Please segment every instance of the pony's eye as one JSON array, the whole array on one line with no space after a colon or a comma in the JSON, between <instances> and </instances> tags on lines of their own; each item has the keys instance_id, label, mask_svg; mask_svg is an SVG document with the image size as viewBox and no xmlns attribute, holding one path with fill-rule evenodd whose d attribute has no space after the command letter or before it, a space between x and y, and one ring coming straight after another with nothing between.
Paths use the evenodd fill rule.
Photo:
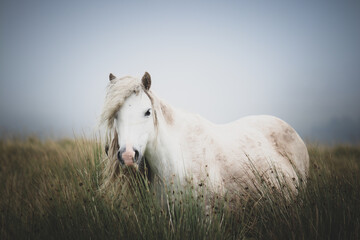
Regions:
<instances>
[{"instance_id":1,"label":"pony's eye","mask_svg":"<svg viewBox=\"0 0 360 240\"><path fill-rule=\"evenodd\" d=\"M151 115L151 109L149 109L145 112L145 116L148 117Z\"/></svg>"}]
</instances>

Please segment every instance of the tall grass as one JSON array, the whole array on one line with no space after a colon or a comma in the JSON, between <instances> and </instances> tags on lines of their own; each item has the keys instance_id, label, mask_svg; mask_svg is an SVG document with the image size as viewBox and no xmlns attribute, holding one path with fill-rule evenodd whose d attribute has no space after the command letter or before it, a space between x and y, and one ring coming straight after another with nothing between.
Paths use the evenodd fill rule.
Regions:
<instances>
[{"instance_id":1,"label":"tall grass","mask_svg":"<svg viewBox=\"0 0 360 240\"><path fill-rule=\"evenodd\" d=\"M231 199L215 197L209 201L206 191L194 193L191 187L181 190L167 188L162 195L152 189L142 177L135 173L124 181L130 181L130 191L114 195L100 191L103 148L98 142L84 139L52 141L40 141L34 137L26 140L0 140L0 239L360 239L360 147L343 146L327 147L310 145L309 150L311 167L306 189L299 189L299 193L290 203L282 195L265 190L263 196L255 201L245 197L235 202Z\"/></svg>"}]
</instances>

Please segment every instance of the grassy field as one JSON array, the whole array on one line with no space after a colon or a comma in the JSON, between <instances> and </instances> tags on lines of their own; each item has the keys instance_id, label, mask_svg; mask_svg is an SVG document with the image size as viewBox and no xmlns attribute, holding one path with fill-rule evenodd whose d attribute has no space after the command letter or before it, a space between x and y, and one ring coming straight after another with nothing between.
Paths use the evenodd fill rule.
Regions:
<instances>
[{"instance_id":1,"label":"grassy field","mask_svg":"<svg viewBox=\"0 0 360 240\"><path fill-rule=\"evenodd\" d=\"M191 191L179 192L166 191L166 195L159 202L159 197L149 189L147 184L139 184L131 197L125 194L121 194L110 197L98 190L101 183L102 155L103 149L97 142L83 139L74 140L40 141L36 137L25 140L0 140L0 239L360 239L360 147L339 145L331 147L308 145L310 157L310 173L307 189L300 189L299 195L290 203L278 196L269 194L257 201L243 199L235 205L229 206L227 199L222 199L214 203L211 210L204 210L204 197L200 194L194 195Z\"/></svg>"}]
</instances>

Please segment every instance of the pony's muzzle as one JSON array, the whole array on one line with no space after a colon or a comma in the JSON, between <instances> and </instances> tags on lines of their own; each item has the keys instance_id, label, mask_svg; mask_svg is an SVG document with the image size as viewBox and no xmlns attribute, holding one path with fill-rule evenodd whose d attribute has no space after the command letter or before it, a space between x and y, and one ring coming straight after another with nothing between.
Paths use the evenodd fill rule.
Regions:
<instances>
[{"instance_id":1,"label":"pony's muzzle","mask_svg":"<svg viewBox=\"0 0 360 240\"><path fill-rule=\"evenodd\" d=\"M117 157L121 164L122 165L128 166L132 166L138 162L139 158L140 155L138 150L132 147L131 148L127 146L126 148L123 148L118 151Z\"/></svg>"}]
</instances>

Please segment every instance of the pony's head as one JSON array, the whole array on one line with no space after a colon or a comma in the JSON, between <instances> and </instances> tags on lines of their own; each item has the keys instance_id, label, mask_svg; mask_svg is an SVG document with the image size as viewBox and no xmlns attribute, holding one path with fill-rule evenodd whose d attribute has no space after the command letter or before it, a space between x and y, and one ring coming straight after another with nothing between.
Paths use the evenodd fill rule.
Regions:
<instances>
[{"instance_id":1,"label":"pony's head","mask_svg":"<svg viewBox=\"0 0 360 240\"><path fill-rule=\"evenodd\" d=\"M108 130L107 135L107 142L105 150L112 163L112 167L115 171L120 166L125 167L132 166L138 169L144 162L144 156L148 142L155 137L157 119L155 111L153 108L153 99L150 91L151 81L150 75L146 72L141 80L130 77L117 78L112 74L109 75L110 82L108 87L103 110L101 117L101 122L106 124Z\"/></svg>"}]
</instances>

